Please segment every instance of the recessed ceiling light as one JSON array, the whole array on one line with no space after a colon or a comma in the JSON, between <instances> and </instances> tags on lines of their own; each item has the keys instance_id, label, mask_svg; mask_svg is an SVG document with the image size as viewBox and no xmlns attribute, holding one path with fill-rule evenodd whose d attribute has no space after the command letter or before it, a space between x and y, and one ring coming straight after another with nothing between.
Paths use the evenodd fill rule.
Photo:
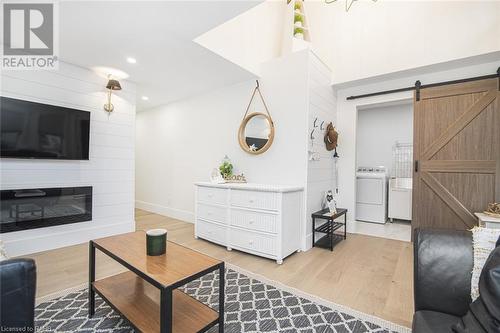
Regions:
<instances>
[{"instance_id":1,"label":"recessed ceiling light","mask_svg":"<svg viewBox=\"0 0 500 333\"><path fill-rule=\"evenodd\" d=\"M145 96L142 96L141 99L145 101L149 100L149 97Z\"/></svg>"},{"instance_id":2,"label":"recessed ceiling light","mask_svg":"<svg viewBox=\"0 0 500 333\"><path fill-rule=\"evenodd\" d=\"M134 64L138 61L134 58L132 57L127 57L127 59L126 59L128 63Z\"/></svg>"}]
</instances>

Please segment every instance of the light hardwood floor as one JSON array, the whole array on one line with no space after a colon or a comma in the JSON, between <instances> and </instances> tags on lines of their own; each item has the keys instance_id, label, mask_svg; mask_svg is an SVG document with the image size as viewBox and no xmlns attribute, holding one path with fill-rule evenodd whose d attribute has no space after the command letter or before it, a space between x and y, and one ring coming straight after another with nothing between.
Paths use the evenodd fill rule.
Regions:
<instances>
[{"instance_id":1,"label":"light hardwood floor","mask_svg":"<svg viewBox=\"0 0 500 333\"><path fill-rule=\"evenodd\" d=\"M136 210L136 229L141 230L162 227L168 229L168 239L263 276L339 304L406 326L410 326L413 312L413 264L411 243L349 233L347 239L336 246L333 252L322 249L314 248L306 252L296 253L285 259L283 265L277 265L275 261L261 258L234 250L230 252L224 247L202 240L194 240L194 228L192 224L140 210ZM88 276L88 244L82 244L30 255L37 263L37 272L38 278L37 297L45 296L87 282ZM123 270L121 266L97 251L97 278L115 274Z\"/></svg>"}]
</instances>

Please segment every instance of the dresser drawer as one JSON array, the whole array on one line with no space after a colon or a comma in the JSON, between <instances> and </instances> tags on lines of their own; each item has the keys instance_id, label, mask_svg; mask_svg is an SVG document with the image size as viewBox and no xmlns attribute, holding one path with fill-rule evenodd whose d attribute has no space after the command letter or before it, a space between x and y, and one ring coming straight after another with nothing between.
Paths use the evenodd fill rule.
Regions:
<instances>
[{"instance_id":1,"label":"dresser drawer","mask_svg":"<svg viewBox=\"0 0 500 333\"><path fill-rule=\"evenodd\" d=\"M241 248L258 252L270 255L277 255L276 246L276 237L271 235L266 235L248 231L232 228L230 228L230 233L229 240L230 246L234 246L236 248Z\"/></svg>"},{"instance_id":2,"label":"dresser drawer","mask_svg":"<svg viewBox=\"0 0 500 333\"><path fill-rule=\"evenodd\" d=\"M197 218L220 222L221 223L227 224L227 208L223 206L218 206L206 204L198 203L197 206Z\"/></svg>"},{"instance_id":3,"label":"dresser drawer","mask_svg":"<svg viewBox=\"0 0 500 333\"><path fill-rule=\"evenodd\" d=\"M196 235L201 238L205 239L221 244L226 245L226 227L213 223L197 219L196 224Z\"/></svg>"},{"instance_id":4,"label":"dresser drawer","mask_svg":"<svg viewBox=\"0 0 500 333\"><path fill-rule=\"evenodd\" d=\"M278 194L274 192L262 192L256 191L236 190L232 190L231 195L231 205L235 206L268 210L278 210Z\"/></svg>"},{"instance_id":5,"label":"dresser drawer","mask_svg":"<svg viewBox=\"0 0 500 333\"><path fill-rule=\"evenodd\" d=\"M198 186L197 200L201 202L203 202L215 204L225 205L227 204L227 200L228 190L224 189L216 188L212 188L200 186L199 188Z\"/></svg>"},{"instance_id":6,"label":"dresser drawer","mask_svg":"<svg viewBox=\"0 0 500 333\"><path fill-rule=\"evenodd\" d=\"M253 230L263 231L265 232L276 233L278 229L277 226L277 216L273 214L262 213L260 212L249 211L238 209L233 209L231 212L231 224L237 226Z\"/></svg>"}]
</instances>

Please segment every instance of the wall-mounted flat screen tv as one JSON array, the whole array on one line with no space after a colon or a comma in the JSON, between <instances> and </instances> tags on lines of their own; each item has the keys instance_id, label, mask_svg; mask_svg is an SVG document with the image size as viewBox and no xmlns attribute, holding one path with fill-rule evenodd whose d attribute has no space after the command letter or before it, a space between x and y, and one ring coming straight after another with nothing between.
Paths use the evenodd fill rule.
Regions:
<instances>
[{"instance_id":1,"label":"wall-mounted flat screen tv","mask_svg":"<svg viewBox=\"0 0 500 333\"><path fill-rule=\"evenodd\" d=\"M27 101L0 96L0 157L5 158L57 159L74 160L89 160L89 154L90 112L63 107Z\"/></svg>"}]
</instances>

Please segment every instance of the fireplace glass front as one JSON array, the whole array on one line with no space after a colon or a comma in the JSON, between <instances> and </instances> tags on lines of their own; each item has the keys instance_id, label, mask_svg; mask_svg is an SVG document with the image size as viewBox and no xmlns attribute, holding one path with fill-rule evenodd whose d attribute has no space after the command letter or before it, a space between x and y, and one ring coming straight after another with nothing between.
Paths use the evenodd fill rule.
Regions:
<instances>
[{"instance_id":1,"label":"fireplace glass front","mask_svg":"<svg viewBox=\"0 0 500 333\"><path fill-rule=\"evenodd\" d=\"M48 188L26 189L1 190L1 210L0 233L10 232L52 226L73 223L88 221L92 220L92 187L81 187Z\"/></svg>"}]
</instances>

